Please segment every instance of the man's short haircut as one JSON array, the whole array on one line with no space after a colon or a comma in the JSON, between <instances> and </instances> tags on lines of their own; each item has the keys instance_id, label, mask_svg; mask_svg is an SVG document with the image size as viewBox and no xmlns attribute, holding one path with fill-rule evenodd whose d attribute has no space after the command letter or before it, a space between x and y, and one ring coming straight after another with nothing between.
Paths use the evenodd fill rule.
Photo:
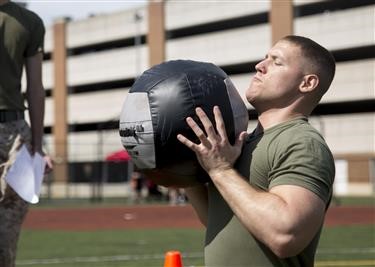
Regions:
<instances>
[{"instance_id":1,"label":"man's short haircut","mask_svg":"<svg viewBox=\"0 0 375 267\"><path fill-rule=\"evenodd\" d=\"M281 39L300 47L303 58L304 56L311 64L311 65L321 81L321 89L323 94L327 91L334 77L336 65L335 60L332 54L325 48L311 39L305 37L293 35L289 35Z\"/></svg>"}]
</instances>

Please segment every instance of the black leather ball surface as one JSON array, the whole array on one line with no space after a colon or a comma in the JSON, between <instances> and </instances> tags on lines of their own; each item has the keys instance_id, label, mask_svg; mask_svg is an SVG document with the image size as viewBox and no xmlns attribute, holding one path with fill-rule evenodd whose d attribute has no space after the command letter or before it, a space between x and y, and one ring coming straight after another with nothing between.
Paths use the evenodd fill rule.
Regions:
<instances>
[{"instance_id":1,"label":"black leather ball surface","mask_svg":"<svg viewBox=\"0 0 375 267\"><path fill-rule=\"evenodd\" d=\"M159 184L167 186L186 187L200 182L204 182L206 178L196 159L195 154L178 141L176 137L179 132L195 142L199 142L195 135L188 126L185 119L189 116L196 119L195 108L200 107L204 110L214 124L213 108L216 104L221 110L229 139L232 143L240 132L247 129L248 119L247 108L227 74L219 67L210 63L187 60L173 60L157 65L145 71L135 82L128 93L121 112L119 130L122 144L131 156L133 162L139 170L145 170L149 177Z\"/></svg>"}]
</instances>

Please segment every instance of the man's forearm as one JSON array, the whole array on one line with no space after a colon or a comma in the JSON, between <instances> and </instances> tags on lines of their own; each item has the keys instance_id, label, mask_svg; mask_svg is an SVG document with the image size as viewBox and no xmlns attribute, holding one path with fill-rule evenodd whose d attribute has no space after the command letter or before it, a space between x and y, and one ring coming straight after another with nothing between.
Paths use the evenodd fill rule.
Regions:
<instances>
[{"instance_id":1,"label":"man's forearm","mask_svg":"<svg viewBox=\"0 0 375 267\"><path fill-rule=\"evenodd\" d=\"M25 65L26 69L27 87L26 93L29 112L30 123L32 134L32 146L33 152L42 152L43 123L44 117L44 109L45 93L42 81L42 71L43 53L38 53L33 56L26 59L26 63Z\"/></svg>"},{"instance_id":2,"label":"man's forearm","mask_svg":"<svg viewBox=\"0 0 375 267\"><path fill-rule=\"evenodd\" d=\"M45 95L43 87L40 88L27 88L27 93L29 113L31 131L32 133L32 145L34 152L42 152L42 143L43 133L44 109Z\"/></svg>"},{"instance_id":3,"label":"man's forearm","mask_svg":"<svg viewBox=\"0 0 375 267\"><path fill-rule=\"evenodd\" d=\"M271 191L262 191L257 189L252 186L232 168L225 171L214 173L211 177L216 187L243 225L259 240L270 248L274 253L280 257L289 257L297 254L307 245L318 230L321 225L324 212L324 204L320 199L316 200L317 196L305 189L295 186L279 186ZM300 203L295 203L295 199L299 199Z\"/></svg>"},{"instance_id":4,"label":"man's forearm","mask_svg":"<svg viewBox=\"0 0 375 267\"><path fill-rule=\"evenodd\" d=\"M265 196L264 193L255 189L242 177L233 169L220 172L215 172L211 177L216 187L236 215L246 228L260 240L264 242L267 240L268 233L273 229L269 223L282 219L275 215L280 211L274 211L275 208L268 204L273 202L278 203L277 201L273 201L269 200L274 196ZM265 222L269 227L263 227Z\"/></svg>"}]
</instances>

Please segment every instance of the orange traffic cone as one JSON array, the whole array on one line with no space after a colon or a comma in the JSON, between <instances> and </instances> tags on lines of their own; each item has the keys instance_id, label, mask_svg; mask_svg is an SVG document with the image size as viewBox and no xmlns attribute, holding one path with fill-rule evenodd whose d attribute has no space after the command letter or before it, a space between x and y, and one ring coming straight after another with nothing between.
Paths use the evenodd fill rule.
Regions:
<instances>
[{"instance_id":1,"label":"orange traffic cone","mask_svg":"<svg viewBox=\"0 0 375 267\"><path fill-rule=\"evenodd\" d=\"M167 253L166 251L165 258L164 267L183 267L181 255L179 251L168 251Z\"/></svg>"}]
</instances>

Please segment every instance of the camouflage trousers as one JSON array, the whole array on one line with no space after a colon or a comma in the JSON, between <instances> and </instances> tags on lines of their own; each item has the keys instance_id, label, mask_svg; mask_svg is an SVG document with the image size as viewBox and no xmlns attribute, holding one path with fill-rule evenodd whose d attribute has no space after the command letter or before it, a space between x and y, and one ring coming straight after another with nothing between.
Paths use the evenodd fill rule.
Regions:
<instances>
[{"instance_id":1,"label":"camouflage trousers","mask_svg":"<svg viewBox=\"0 0 375 267\"><path fill-rule=\"evenodd\" d=\"M27 123L23 120L1 123L0 124L0 205L0 267L14 267L16 258L17 244L22 223L28 210L28 203L21 199L5 181L4 178L7 171L13 163L16 153L22 144L26 144L30 149L31 137L31 130Z\"/></svg>"}]
</instances>

